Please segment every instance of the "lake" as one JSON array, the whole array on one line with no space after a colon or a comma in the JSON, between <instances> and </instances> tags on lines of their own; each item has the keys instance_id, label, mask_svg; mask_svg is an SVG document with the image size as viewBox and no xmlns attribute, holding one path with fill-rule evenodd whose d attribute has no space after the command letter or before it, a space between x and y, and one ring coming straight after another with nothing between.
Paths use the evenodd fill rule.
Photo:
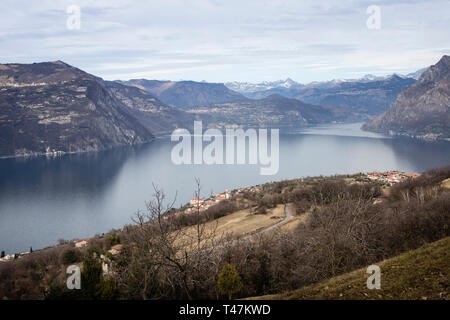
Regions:
<instances>
[{"instance_id":1,"label":"lake","mask_svg":"<svg viewBox=\"0 0 450 320\"><path fill-rule=\"evenodd\" d=\"M271 176L263 176L259 174L260 165L174 165L171 161L171 150L175 143L171 142L169 137L161 137L149 144L115 149L96 153L88 153L50 158L44 157L28 159L0 159L0 249L10 253L28 251L31 246L36 249L55 244L57 240L89 237L130 223L132 215L145 207L145 201L152 198L152 183L162 187L170 200L177 194L176 206L187 202L193 195L195 176L200 179L204 196L230 189L273 181L308 176L353 173L377 170L401 170L407 172L422 172L428 169L450 164L450 142L426 142L403 138L392 138L359 130L361 124L338 124L311 128L294 132L280 132L280 161L278 174Z\"/></svg>"}]
</instances>

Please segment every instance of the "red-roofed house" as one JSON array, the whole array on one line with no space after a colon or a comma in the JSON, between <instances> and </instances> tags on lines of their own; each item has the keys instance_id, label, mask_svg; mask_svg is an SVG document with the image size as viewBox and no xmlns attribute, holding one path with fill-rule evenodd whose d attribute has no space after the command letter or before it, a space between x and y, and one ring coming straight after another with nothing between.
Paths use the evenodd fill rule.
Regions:
<instances>
[{"instance_id":1,"label":"red-roofed house","mask_svg":"<svg viewBox=\"0 0 450 320\"><path fill-rule=\"evenodd\" d=\"M111 249L107 251L109 252L113 255L115 255L119 254L123 247L123 245L119 244L116 245L111 247Z\"/></svg>"},{"instance_id":2,"label":"red-roofed house","mask_svg":"<svg viewBox=\"0 0 450 320\"><path fill-rule=\"evenodd\" d=\"M75 247L79 248L84 247L88 245L88 241L86 240L81 240L83 241L75 242Z\"/></svg>"}]
</instances>

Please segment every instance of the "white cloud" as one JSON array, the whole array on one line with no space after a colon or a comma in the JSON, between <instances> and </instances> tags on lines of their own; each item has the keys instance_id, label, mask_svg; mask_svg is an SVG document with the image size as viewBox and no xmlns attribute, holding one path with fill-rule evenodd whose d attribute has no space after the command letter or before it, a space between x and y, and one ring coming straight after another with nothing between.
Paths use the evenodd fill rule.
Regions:
<instances>
[{"instance_id":1,"label":"white cloud","mask_svg":"<svg viewBox=\"0 0 450 320\"><path fill-rule=\"evenodd\" d=\"M442 54L448 53L446 46L450 37L450 20L444 15L450 10L450 1L358 1L354 0L338 1L254 0L250 1L234 0L158 0L147 1L131 0L84 0L44 1L5 0L0 16L0 62L27 62L62 60L108 79L115 77L126 79L134 77L186 79L216 81L256 81L289 77L302 82L348 77L362 73L409 72L436 62ZM66 30L66 7L74 2L81 7L81 31ZM382 24L381 30L368 30L366 26L366 7L372 4L380 5Z\"/></svg>"}]
</instances>

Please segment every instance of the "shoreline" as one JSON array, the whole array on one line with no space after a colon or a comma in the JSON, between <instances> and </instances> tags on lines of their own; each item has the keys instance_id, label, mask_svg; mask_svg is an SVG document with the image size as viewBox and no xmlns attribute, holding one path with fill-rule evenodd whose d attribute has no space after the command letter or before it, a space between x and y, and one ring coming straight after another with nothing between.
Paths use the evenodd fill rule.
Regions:
<instances>
[{"instance_id":1,"label":"shoreline","mask_svg":"<svg viewBox=\"0 0 450 320\"><path fill-rule=\"evenodd\" d=\"M42 157L54 158L69 155L79 154L94 153L126 147L131 147L150 143L157 139L168 137L170 137L171 132L161 132L163 133L153 134L154 137L150 140L145 142L139 143L118 145L96 150L64 151L57 151L45 153L41 152L31 152L28 154L0 155L0 160L5 159L30 159ZM377 131L364 129L364 125L359 129L364 132L380 134L385 135L385 137L370 137L361 135L360 137L377 138L406 138L419 141L423 141L429 143L442 142L450 142L450 138L431 137L416 135L397 133L390 131ZM357 122L337 122L318 124L301 127L285 126L279 126L278 129L288 129L284 134L320 134L318 133L314 133L302 132L301 130L316 128L320 128L324 126L348 124L356 124L363 123L359 121ZM269 129L274 127L264 127L264 129ZM222 127L218 128L219 129L223 129ZM244 130L249 128L245 127ZM257 129L262 129L258 127Z\"/></svg>"},{"instance_id":2,"label":"shoreline","mask_svg":"<svg viewBox=\"0 0 450 320\"><path fill-rule=\"evenodd\" d=\"M388 183L383 179L381 171L379 177L374 177L371 175L375 172L355 172L357 173L345 174L336 174L324 176L315 176L311 177L307 176L303 176L290 179L280 180L247 186L242 186L236 189L230 191L230 193L234 195L241 193L243 189L248 189L253 190L265 185L283 181L291 181L298 180L302 181L309 178L312 179L321 178L330 179L336 177L345 176L350 177L359 176L363 176L367 179L371 181L377 181L381 183ZM98 235L102 237L108 234L112 231L121 231L130 224L126 224L112 228L108 231L102 232L97 232L92 235L79 237L75 237L71 239L63 239L67 242L75 242L85 240L90 240ZM51 244L41 248L34 249L34 248L31 244L30 248L33 248L33 252L35 252L52 248L59 246L64 245L55 240L56 244L52 245ZM5 255L18 255L19 258L29 253L30 252L25 251L21 252L9 253L5 251ZM184 210L190 204L186 204L176 208L172 208L176 211ZM390 170L383 173L399 173L404 174L404 172L395 170ZM286 223L290 218L286 221L279 222L274 225L282 224ZM404 180L398 180L392 184L398 183ZM17 259L13 259L7 262L15 261ZM222 194L227 192L226 189ZM251 191L254 192L260 192L258 191ZM0 250L4 250L1 247ZM188 214L184 213L186 215L190 215Z\"/></svg>"}]
</instances>

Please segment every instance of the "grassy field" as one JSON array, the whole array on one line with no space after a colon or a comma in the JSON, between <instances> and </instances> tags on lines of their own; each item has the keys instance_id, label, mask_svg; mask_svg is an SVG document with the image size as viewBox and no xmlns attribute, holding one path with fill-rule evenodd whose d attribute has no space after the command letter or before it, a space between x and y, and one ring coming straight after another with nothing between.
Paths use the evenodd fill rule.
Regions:
<instances>
[{"instance_id":1,"label":"grassy field","mask_svg":"<svg viewBox=\"0 0 450 320\"><path fill-rule=\"evenodd\" d=\"M217 234L224 234L229 233L234 236L238 237L254 233L270 226L282 220L285 216L284 205L279 205L276 207L269 210L267 214L254 214L249 212L249 210L241 210L237 212L221 218L217 222ZM211 222L212 226L215 222Z\"/></svg>"},{"instance_id":2,"label":"grassy field","mask_svg":"<svg viewBox=\"0 0 450 320\"><path fill-rule=\"evenodd\" d=\"M443 188L450 189L450 178L447 179L443 181L442 181L441 185Z\"/></svg>"},{"instance_id":3,"label":"grassy field","mask_svg":"<svg viewBox=\"0 0 450 320\"><path fill-rule=\"evenodd\" d=\"M308 300L325 299L389 299L412 300L423 300L450 299L450 236L439 241L425 245L418 249L381 262L377 264L381 269L381 289L367 290L366 281L369 276L364 268L328 280L315 285L308 286L298 290L281 294L249 298L255 300L291 300L304 299Z\"/></svg>"},{"instance_id":4,"label":"grassy field","mask_svg":"<svg viewBox=\"0 0 450 320\"><path fill-rule=\"evenodd\" d=\"M267 214L257 214L251 213L249 209L241 210L220 218L206 223L205 226L205 234L210 234L215 230L214 240L216 241L223 237L234 239L249 235L269 227L284 219L286 217L284 210L285 205L280 204L274 208L268 210ZM184 228L183 233L186 237L195 237L196 231L196 226L192 226ZM180 241L186 241L186 239L181 238Z\"/></svg>"}]
</instances>

